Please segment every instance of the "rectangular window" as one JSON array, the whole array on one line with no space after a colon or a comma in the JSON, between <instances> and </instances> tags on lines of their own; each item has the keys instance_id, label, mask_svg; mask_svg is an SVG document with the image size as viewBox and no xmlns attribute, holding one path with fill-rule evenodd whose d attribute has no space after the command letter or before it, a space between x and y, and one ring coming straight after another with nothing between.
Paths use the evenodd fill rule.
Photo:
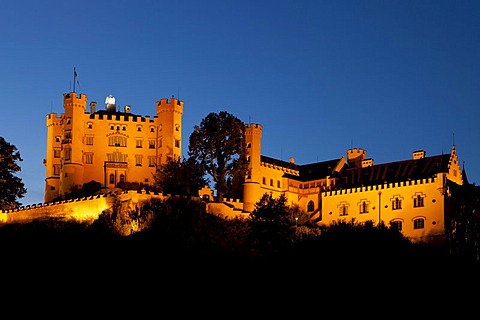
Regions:
<instances>
[{"instance_id":1,"label":"rectangular window","mask_svg":"<svg viewBox=\"0 0 480 320\"><path fill-rule=\"evenodd\" d=\"M270 186L273 186L273 179L270 179Z\"/></svg>"},{"instance_id":2,"label":"rectangular window","mask_svg":"<svg viewBox=\"0 0 480 320\"><path fill-rule=\"evenodd\" d=\"M155 141L153 140L149 140L149 149L155 149Z\"/></svg>"},{"instance_id":3,"label":"rectangular window","mask_svg":"<svg viewBox=\"0 0 480 320\"><path fill-rule=\"evenodd\" d=\"M364 202L361 202L360 207L360 214L368 213L369 212L368 203L366 201L362 201Z\"/></svg>"},{"instance_id":4,"label":"rectangular window","mask_svg":"<svg viewBox=\"0 0 480 320\"><path fill-rule=\"evenodd\" d=\"M397 210L402 209L402 201L399 197L395 198L392 202L392 210Z\"/></svg>"},{"instance_id":5,"label":"rectangular window","mask_svg":"<svg viewBox=\"0 0 480 320\"><path fill-rule=\"evenodd\" d=\"M421 195L417 195L414 199L414 205L415 209L417 207L424 207L424 197Z\"/></svg>"},{"instance_id":6,"label":"rectangular window","mask_svg":"<svg viewBox=\"0 0 480 320\"><path fill-rule=\"evenodd\" d=\"M141 155L137 155L139 154L135 155L136 165L137 166L142 166L142 162L143 156Z\"/></svg>"},{"instance_id":7,"label":"rectangular window","mask_svg":"<svg viewBox=\"0 0 480 320\"><path fill-rule=\"evenodd\" d=\"M122 147L126 147L127 145L127 141L126 137L120 136L110 136L108 140L108 145L111 146Z\"/></svg>"},{"instance_id":8,"label":"rectangular window","mask_svg":"<svg viewBox=\"0 0 480 320\"><path fill-rule=\"evenodd\" d=\"M71 157L71 149L65 149L65 159L66 161L70 161Z\"/></svg>"},{"instance_id":9,"label":"rectangular window","mask_svg":"<svg viewBox=\"0 0 480 320\"><path fill-rule=\"evenodd\" d=\"M394 221L392 222L391 223L391 227L396 230L401 231L402 231L402 221Z\"/></svg>"},{"instance_id":10,"label":"rectangular window","mask_svg":"<svg viewBox=\"0 0 480 320\"><path fill-rule=\"evenodd\" d=\"M55 164L54 166L53 164L54 174L55 175L57 176L60 175L60 166L59 164Z\"/></svg>"},{"instance_id":11,"label":"rectangular window","mask_svg":"<svg viewBox=\"0 0 480 320\"><path fill-rule=\"evenodd\" d=\"M262 182L265 186L266 182L266 178L264 176L262 179Z\"/></svg>"},{"instance_id":12,"label":"rectangular window","mask_svg":"<svg viewBox=\"0 0 480 320\"><path fill-rule=\"evenodd\" d=\"M180 148L180 140L176 139L175 140L175 147Z\"/></svg>"},{"instance_id":13,"label":"rectangular window","mask_svg":"<svg viewBox=\"0 0 480 320\"><path fill-rule=\"evenodd\" d=\"M414 229L424 229L424 219L415 219L414 222Z\"/></svg>"},{"instance_id":14,"label":"rectangular window","mask_svg":"<svg viewBox=\"0 0 480 320\"><path fill-rule=\"evenodd\" d=\"M143 146L143 140L141 139L136 139L136 148L142 148Z\"/></svg>"},{"instance_id":15,"label":"rectangular window","mask_svg":"<svg viewBox=\"0 0 480 320\"><path fill-rule=\"evenodd\" d=\"M84 154L85 158L85 164L93 164L93 153L89 152Z\"/></svg>"},{"instance_id":16,"label":"rectangular window","mask_svg":"<svg viewBox=\"0 0 480 320\"><path fill-rule=\"evenodd\" d=\"M155 167L155 156L150 156L148 157L149 163L149 167Z\"/></svg>"},{"instance_id":17,"label":"rectangular window","mask_svg":"<svg viewBox=\"0 0 480 320\"><path fill-rule=\"evenodd\" d=\"M61 150L59 148L55 148L54 151L54 158L60 158L61 156Z\"/></svg>"},{"instance_id":18,"label":"rectangular window","mask_svg":"<svg viewBox=\"0 0 480 320\"><path fill-rule=\"evenodd\" d=\"M341 205L343 206L340 206L339 214L340 216L344 216L348 215L348 207L345 205Z\"/></svg>"},{"instance_id":19,"label":"rectangular window","mask_svg":"<svg viewBox=\"0 0 480 320\"><path fill-rule=\"evenodd\" d=\"M86 141L86 145L93 145L93 141L94 137L92 136L85 136Z\"/></svg>"}]
</instances>

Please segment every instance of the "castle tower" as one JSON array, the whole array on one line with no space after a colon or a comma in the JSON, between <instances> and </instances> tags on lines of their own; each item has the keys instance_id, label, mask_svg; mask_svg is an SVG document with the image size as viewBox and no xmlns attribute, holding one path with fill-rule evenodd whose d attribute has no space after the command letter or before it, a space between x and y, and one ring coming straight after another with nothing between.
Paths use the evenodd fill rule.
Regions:
<instances>
[{"instance_id":1,"label":"castle tower","mask_svg":"<svg viewBox=\"0 0 480 320\"><path fill-rule=\"evenodd\" d=\"M55 113L51 113L46 116L47 137L46 146L46 157L43 162L45 166L46 173L45 183L44 202L49 202L58 196L59 194L61 160L60 156L61 148L61 141L62 129L60 125L61 123L61 118L58 118Z\"/></svg>"},{"instance_id":2,"label":"castle tower","mask_svg":"<svg viewBox=\"0 0 480 320\"><path fill-rule=\"evenodd\" d=\"M61 145L61 152L63 161L63 165L61 171L59 190L59 194L62 195L71 192L72 187L77 185L82 186L84 182L83 147L84 125L84 115L86 111L87 97L83 94L78 95L74 92L64 94L64 106L65 112L60 125L62 130Z\"/></svg>"},{"instance_id":3,"label":"castle tower","mask_svg":"<svg viewBox=\"0 0 480 320\"><path fill-rule=\"evenodd\" d=\"M172 97L170 101L165 98L156 102L156 113L158 118L157 133L157 157L156 155L158 165L165 163L167 158L177 159L181 159L182 151L181 147L182 135L182 119L184 102Z\"/></svg>"},{"instance_id":4,"label":"castle tower","mask_svg":"<svg viewBox=\"0 0 480 320\"><path fill-rule=\"evenodd\" d=\"M366 156L366 150L359 148L352 148L347 150L347 154L348 164L350 167L354 167L361 168L363 160L365 160Z\"/></svg>"},{"instance_id":5,"label":"castle tower","mask_svg":"<svg viewBox=\"0 0 480 320\"><path fill-rule=\"evenodd\" d=\"M243 200L244 202L243 211L247 212L251 212L255 209L255 204L260 199L261 179L260 167L261 159L261 149L262 127L260 124L250 124L245 126L245 141L247 149L247 158L249 165L249 172L245 178L243 194Z\"/></svg>"}]
</instances>

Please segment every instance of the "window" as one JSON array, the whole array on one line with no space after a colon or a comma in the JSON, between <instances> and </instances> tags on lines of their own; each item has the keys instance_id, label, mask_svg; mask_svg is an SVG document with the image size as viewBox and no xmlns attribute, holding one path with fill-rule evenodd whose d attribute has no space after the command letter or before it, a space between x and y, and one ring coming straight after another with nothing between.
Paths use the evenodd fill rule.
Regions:
<instances>
[{"instance_id":1,"label":"window","mask_svg":"<svg viewBox=\"0 0 480 320\"><path fill-rule=\"evenodd\" d=\"M114 184L115 182L115 177L113 173L109 175L109 180L110 184Z\"/></svg>"},{"instance_id":2,"label":"window","mask_svg":"<svg viewBox=\"0 0 480 320\"><path fill-rule=\"evenodd\" d=\"M153 140L149 140L149 149L155 149L155 141Z\"/></svg>"},{"instance_id":3,"label":"window","mask_svg":"<svg viewBox=\"0 0 480 320\"><path fill-rule=\"evenodd\" d=\"M61 137L60 136L56 136L55 138L55 142L60 143L61 139Z\"/></svg>"},{"instance_id":4,"label":"window","mask_svg":"<svg viewBox=\"0 0 480 320\"><path fill-rule=\"evenodd\" d=\"M154 156L150 156L148 157L149 163L149 167L155 167L155 158Z\"/></svg>"},{"instance_id":5,"label":"window","mask_svg":"<svg viewBox=\"0 0 480 320\"><path fill-rule=\"evenodd\" d=\"M251 143L247 143L247 148L251 148Z\"/></svg>"},{"instance_id":6,"label":"window","mask_svg":"<svg viewBox=\"0 0 480 320\"><path fill-rule=\"evenodd\" d=\"M85 141L86 145L93 145L93 142L94 136L85 136Z\"/></svg>"},{"instance_id":7,"label":"window","mask_svg":"<svg viewBox=\"0 0 480 320\"><path fill-rule=\"evenodd\" d=\"M414 198L414 206L415 208L420 207L424 207L424 198L425 196L421 194L417 194Z\"/></svg>"},{"instance_id":8,"label":"window","mask_svg":"<svg viewBox=\"0 0 480 320\"><path fill-rule=\"evenodd\" d=\"M142 127L141 126L137 126L137 131L140 132L142 131Z\"/></svg>"},{"instance_id":9,"label":"window","mask_svg":"<svg viewBox=\"0 0 480 320\"><path fill-rule=\"evenodd\" d=\"M175 140L175 147L180 148L180 140L176 139Z\"/></svg>"},{"instance_id":10,"label":"window","mask_svg":"<svg viewBox=\"0 0 480 320\"><path fill-rule=\"evenodd\" d=\"M418 219L414 219L413 223L414 225L414 229L424 229L424 225L425 219L423 218L416 218Z\"/></svg>"},{"instance_id":11,"label":"window","mask_svg":"<svg viewBox=\"0 0 480 320\"><path fill-rule=\"evenodd\" d=\"M120 183L126 182L125 181L125 175L124 174L120 174Z\"/></svg>"},{"instance_id":12,"label":"window","mask_svg":"<svg viewBox=\"0 0 480 320\"><path fill-rule=\"evenodd\" d=\"M71 118L67 118L66 123L67 125L71 124Z\"/></svg>"},{"instance_id":13,"label":"window","mask_svg":"<svg viewBox=\"0 0 480 320\"><path fill-rule=\"evenodd\" d=\"M93 153L89 152L84 154L85 158L85 164L93 164Z\"/></svg>"},{"instance_id":14,"label":"window","mask_svg":"<svg viewBox=\"0 0 480 320\"><path fill-rule=\"evenodd\" d=\"M122 147L126 147L127 145L127 141L126 137L120 136L111 136L110 138L109 136L108 144L109 146Z\"/></svg>"},{"instance_id":15,"label":"window","mask_svg":"<svg viewBox=\"0 0 480 320\"><path fill-rule=\"evenodd\" d=\"M137 155L139 154L135 155L136 166L142 166L142 164L143 156L141 155Z\"/></svg>"},{"instance_id":16,"label":"window","mask_svg":"<svg viewBox=\"0 0 480 320\"><path fill-rule=\"evenodd\" d=\"M61 156L61 150L59 148L55 148L54 151L54 158L60 158Z\"/></svg>"},{"instance_id":17,"label":"window","mask_svg":"<svg viewBox=\"0 0 480 320\"><path fill-rule=\"evenodd\" d=\"M314 210L314 203L313 201L309 201L307 205L307 212L313 212Z\"/></svg>"},{"instance_id":18,"label":"window","mask_svg":"<svg viewBox=\"0 0 480 320\"><path fill-rule=\"evenodd\" d=\"M68 161L71 159L71 149L67 149L69 148L65 149L65 160Z\"/></svg>"},{"instance_id":19,"label":"window","mask_svg":"<svg viewBox=\"0 0 480 320\"><path fill-rule=\"evenodd\" d=\"M361 200L359 204L359 212L360 214L364 214L369 212L369 203L365 200Z\"/></svg>"},{"instance_id":20,"label":"window","mask_svg":"<svg viewBox=\"0 0 480 320\"><path fill-rule=\"evenodd\" d=\"M114 125L110 125L110 130L114 130Z\"/></svg>"},{"instance_id":21,"label":"window","mask_svg":"<svg viewBox=\"0 0 480 320\"><path fill-rule=\"evenodd\" d=\"M88 124L87 122L87 127L88 129L92 129L93 127L93 123L89 122Z\"/></svg>"},{"instance_id":22,"label":"window","mask_svg":"<svg viewBox=\"0 0 480 320\"><path fill-rule=\"evenodd\" d=\"M126 131L126 126L124 124L122 127L122 131Z\"/></svg>"},{"instance_id":23,"label":"window","mask_svg":"<svg viewBox=\"0 0 480 320\"><path fill-rule=\"evenodd\" d=\"M59 164L55 164L54 166L53 164L54 175L58 175L56 176L60 175L60 166Z\"/></svg>"},{"instance_id":24,"label":"window","mask_svg":"<svg viewBox=\"0 0 480 320\"><path fill-rule=\"evenodd\" d=\"M403 226L403 225L402 221L392 221L391 223L391 227L396 230L401 231Z\"/></svg>"},{"instance_id":25,"label":"window","mask_svg":"<svg viewBox=\"0 0 480 320\"><path fill-rule=\"evenodd\" d=\"M399 197L395 197L392 201L392 210L397 210L402 209L402 199Z\"/></svg>"},{"instance_id":26,"label":"window","mask_svg":"<svg viewBox=\"0 0 480 320\"><path fill-rule=\"evenodd\" d=\"M143 140L141 139L136 139L136 148L142 148L143 146Z\"/></svg>"},{"instance_id":27,"label":"window","mask_svg":"<svg viewBox=\"0 0 480 320\"><path fill-rule=\"evenodd\" d=\"M341 216L345 216L348 215L348 204L345 202L341 202L339 206L338 204L339 211L339 215Z\"/></svg>"},{"instance_id":28,"label":"window","mask_svg":"<svg viewBox=\"0 0 480 320\"><path fill-rule=\"evenodd\" d=\"M273 179L270 179L270 186L273 186Z\"/></svg>"},{"instance_id":29,"label":"window","mask_svg":"<svg viewBox=\"0 0 480 320\"><path fill-rule=\"evenodd\" d=\"M107 160L110 162L126 162L127 156L128 155L124 154L120 153L122 152L116 151L112 153L107 153Z\"/></svg>"},{"instance_id":30,"label":"window","mask_svg":"<svg viewBox=\"0 0 480 320\"><path fill-rule=\"evenodd\" d=\"M265 186L266 182L266 178L264 177L262 177L262 184L264 184Z\"/></svg>"},{"instance_id":31,"label":"window","mask_svg":"<svg viewBox=\"0 0 480 320\"><path fill-rule=\"evenodd\" d=\"M152 125L150 128L150 132L155 132L154 128Z\"/></svg>"},{"instance_id":32,"label":"window","mask_svg":"<svg viewBox=\"0 0 480 320\"><path fill-rule=\"evenodd\" d=\"M280 188L281 186L281 184L279 180L277 180L277 188Z\"/></svg>"},{"instance_id":33,"label":"window","mask_svg":"<svg viewBox=\"0 0 480 320\"><path fill-rule=\"evenodd\" d=\"M175 130L178 131L180 130L180 126L177 124L175 124Z\"/></svg>"}]
</instances>

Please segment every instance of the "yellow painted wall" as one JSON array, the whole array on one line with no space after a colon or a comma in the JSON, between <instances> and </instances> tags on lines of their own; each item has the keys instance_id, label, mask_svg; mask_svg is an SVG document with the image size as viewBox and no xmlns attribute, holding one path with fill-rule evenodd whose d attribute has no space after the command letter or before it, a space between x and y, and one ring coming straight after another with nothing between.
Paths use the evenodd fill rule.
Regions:
<instances>
[{"instance_id":1,"label":"yellow painted wall","mask_svg":"<svg viewBox=\"0 0 480 320\"><path fill-rule=\"evenodd\" d=\"M103 187L114 188L120 181L153 184L153 175L156 169L156 164L163 164L169 157L181 159L183 101L174 98L157 101L155 110L156 114L153 118L134 114L131 106L116 107L117 112L109 113L95 113L100 110L94 102L90 103L90 111L86 108L87 100L86 95L73 92L64 95L64 106L65 112L58 116L53 113L47 115L47 142L46 157L44 161L46 172L44 201L49 202L61 195L69 193L74 186L80 187L84 184L93 181L99 182ZM103 111L108 109L106 105Z\"/></svg>"}]
</instances>

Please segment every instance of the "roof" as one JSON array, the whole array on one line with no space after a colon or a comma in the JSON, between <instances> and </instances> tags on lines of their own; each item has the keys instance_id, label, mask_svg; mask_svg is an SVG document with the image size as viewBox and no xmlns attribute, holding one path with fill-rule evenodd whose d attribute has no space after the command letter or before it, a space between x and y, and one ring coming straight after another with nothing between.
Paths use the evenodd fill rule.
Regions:
<instances>
[{"instance_id":1,"label":"roof","mask_svg":"<svg viewBox=\"0 0 480 320\"><path fill-rule=\"evenodd\" d=\"M326 177L332 175L335 168L341 159L342 158L319 162L303 165L301 165L276 159L265 156L261 156L261 161L267 163L294 170L299 171L299 176L286 173L284 176L294 180L303 181L308 181L322 179Z\"/></svg>"},{"instance_id":2,"label":"roof","mask_svg":"<svg viewBox=\"0 0 480 320\"><path fill-rule=\"evenodd\" d=\"M387 163L361 168L348 168L336 173L333 177L338 179L334 188L349 188L387 183L430 178L438 173L449 172L450 153L417 159L413 159Z\"/></svg>"}]
</instances>

